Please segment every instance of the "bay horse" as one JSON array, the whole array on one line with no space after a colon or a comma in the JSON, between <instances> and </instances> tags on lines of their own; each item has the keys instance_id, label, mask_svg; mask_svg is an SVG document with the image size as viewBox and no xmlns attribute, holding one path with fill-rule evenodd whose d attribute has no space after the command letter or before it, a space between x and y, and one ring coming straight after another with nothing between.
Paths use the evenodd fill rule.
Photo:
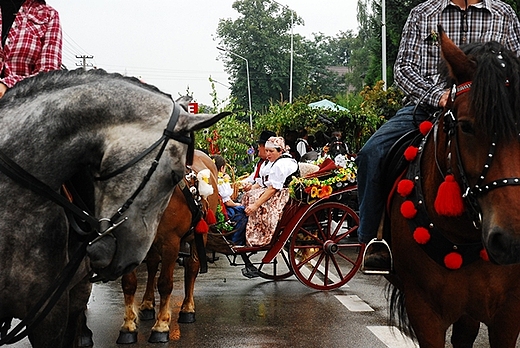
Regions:
<instances>
[{"instance_id":1,"label":"bay horse","mask_svg":"<svg viewBox=\"0 0 520 348\"><path fill-rule=\"evenodd\" d=\"M421 126L424 137L423 142L408 154L414 153L406 177L397 184L397 192L390 201L391 245L394 261L394 273L387 277L395 286L391 301L392 316L399 315L401 327L415 335L421 347L445 348L446 331L453 324L451 342L455 348L472 347L481 322L488 326L490 348L514 348L520 329L520 264L519 240L520 236L520 145L519 141L520 109L520 64L516 55L497 42L471 44L462 50L455 45L439 26L441 51L454 84L446 107L433 124Z\"/></svg>"},{"instance_id":2,"label":"bay horse","mask_svg":"<svg viewBox=\"0 0 520 348\"><path fill-rule=\"evenodd\" d=\"M155 239L145 259L148 273L146 288L138 313L134 302L137 285L136 270L121 277L125 303L125 315L117 343L137 343L138 317L142 320L152 320L155 316L155 278L160 262L161 269L157 284L157 289L160 296L159 311L149 339L152 343L168 342L171 316L170 299L173 288L173 273L182 243L186 241L191 245L189 257L184 258L184 277L185 297L182 303L178 321L182 323L191 323L195 321L194 285L200 266L200 260L194 242L193 228L195 223L192 219L195 213L187 200L192 199L191 194L186 195L183 190L179 184L175 189L165 211L160 220ZM196 173L200 173L204 169L210 169L209 183L213 189L213 193L203 200L204 211L210 210L216 213L219 200L217 184L218 172L213 160L203 152L196 150L191 168ZM190 189L188 181L185 188Z\"/></svg>"},{"instance_id":3,"label":"bay horse","mask_svg":"<svg viewBox=\"0 0 520 348\"><path fill-rule=\"evenodd\" d=\"M54 71L21 81L0 99L0 161L0 251L0 345L14 343L27 335L33 347L70 347L78 343L75 339L77 324L85 309L91 290L89 279L95 272L95 280L109 281L133 270L145 257L154 239L159 221L176 184L184 175L187 154L193 140L189 135L194 131L211 125L227 114L191 116L171 100L170 96L135 79L98 70ZM77 173L88 170L95 179L95 218L73 205L58 194L60 187ZM90 224L91 230L69 231L70 215ZM9 331L13 317L22 319L21 324Z\"/></svg>"}]
</instances>

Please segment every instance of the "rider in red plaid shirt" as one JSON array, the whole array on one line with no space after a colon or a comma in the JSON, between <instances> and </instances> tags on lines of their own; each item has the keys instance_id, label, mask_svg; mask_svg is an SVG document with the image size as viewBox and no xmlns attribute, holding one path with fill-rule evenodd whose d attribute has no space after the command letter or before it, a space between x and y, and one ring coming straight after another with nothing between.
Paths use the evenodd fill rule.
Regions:
<instances>
[{"instance_id":1,"label":"rider in red plaid shirt","mask_svg":"<svg viewBox=\"0 0 520 348\"><path fill-rule=\"evenodd\" d=\"M0 46L0 97L2 97L6 90L24 78L33 76L40 72L60 69L62 62L62 32L58 12L46 4L44 0L12 0L11 4L21 3L21 6L15 16L13 24L7 33L2 32L2 46ZM5 13L0 16L0 28L2 28L2 21L6 18Z\"/></svg>"}]
</instances>

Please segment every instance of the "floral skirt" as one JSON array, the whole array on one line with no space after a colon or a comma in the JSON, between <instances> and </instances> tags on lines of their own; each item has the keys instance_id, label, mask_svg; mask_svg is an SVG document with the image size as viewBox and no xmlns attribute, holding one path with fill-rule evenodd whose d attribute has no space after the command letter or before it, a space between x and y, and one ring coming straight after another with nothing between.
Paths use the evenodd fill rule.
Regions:
<instances>
[{"instance_id":1,"label":"floral skirt","mask_svg":"<svg viewBox=\"0 0 520 348\"><path fill-rule=\"evenodd\" d=\"M276 227L281 217L284 208L289 199L289 193L288 189L284 188L278 191L248 218L248 222L246 228L246 242L248 246L263 246L269 244L276 229ZM265 191L264 187L247 192L242 199L242 203L246 208L249 204L253 204L260 196Z\"/></svg>"}]
</instances>

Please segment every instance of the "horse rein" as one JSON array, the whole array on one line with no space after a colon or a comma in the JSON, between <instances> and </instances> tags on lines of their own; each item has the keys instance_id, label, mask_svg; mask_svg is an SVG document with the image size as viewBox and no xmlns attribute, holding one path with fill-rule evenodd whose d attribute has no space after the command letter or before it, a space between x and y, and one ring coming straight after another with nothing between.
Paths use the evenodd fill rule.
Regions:
<instances>
[{"instance_id":1,"label":"horse rein","mask_svg":"<svg viewBox=\"0 0 520 348\"><path fill-rule=\"evenodd\" d=\"M488 152L485 163L476 183L472 187L469 182L462 160L456 128L458 122L455 113L450 108L443 114L445 122L444 130L447 134L448 138L448 148L451 148L451 138L454 137L455 150L457 158L457 167L459 171L462 188L463 196L470 208L470 214L472 218L474 227L480 229L482 222L482 211L478 202L478 198L497 188L514 185L520 185L520 178L516 177L512 178L503 178L484 184L485 178L492 164L496 149L496 134L492 140ZM470 91L472 85L471 81L458 85L453 85L450 93L452 104L458 96ZM448 164L451 160L451 151L448 152ZM448 172L452 169L449 167Z\"/></svg>"},{"instance_id":2,"label":"horse rein","mask_svg":"<svg viewBox=\"0 0 520 348\"><path fill-rule=\"evenodd\" d=\"M27 316L23 319L8 333L10 325L9 321L0 321L0 346L15 343L26 337L33 328L41 322L54 306L72 279L87 253L87 246L92 244L104 236L109 234L124 222L127 218L120 220L123 214L130 206L139 193L143 190L156 168L169 140L173 139L188 145L187 161L191 162L193 158L194 144L193 136L188 137L173 131L180 115L180 107L172 100L174 106L168 123L161 138L135 158L120 168L98 180L111 178L121 173L138 162L162 143L161 149L155 158L148 172L137 189L132 195L117 211L110 219L102 218L97 220L85 211L81 209L47 185L26 171L2 152L0 150L0 171L20 185L29 189L35 193L52 201L61 206L66 212L70 212L89 224L93 231L97 233L97 237L91 233L88 242L83 243L38 302L32 307ZM100 233L101 224L109 221L109 226ZM182 179L172 175L176 186Z\"/></svg>"}]
</instances>

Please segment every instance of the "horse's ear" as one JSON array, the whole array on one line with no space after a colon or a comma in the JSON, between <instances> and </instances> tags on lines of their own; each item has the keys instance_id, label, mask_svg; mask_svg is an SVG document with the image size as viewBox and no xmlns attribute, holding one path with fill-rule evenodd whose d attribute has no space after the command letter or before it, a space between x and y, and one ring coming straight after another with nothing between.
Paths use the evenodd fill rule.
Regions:
<instances>
[{"instance_id":1,"label":"horse's ear","mask_svg":"<svg viewBox=\"0 0 520 348\"><path fill-rule=\"evenodd\" d=\"M469 81L471 80L476 69L476 63L472 60L457 46L453 42L447 35L442 26L438 24L439 37L441 48L441 54L447 63L450 74L451 77L455 79L458 84Z\"/></svg>"}]
</instances>

